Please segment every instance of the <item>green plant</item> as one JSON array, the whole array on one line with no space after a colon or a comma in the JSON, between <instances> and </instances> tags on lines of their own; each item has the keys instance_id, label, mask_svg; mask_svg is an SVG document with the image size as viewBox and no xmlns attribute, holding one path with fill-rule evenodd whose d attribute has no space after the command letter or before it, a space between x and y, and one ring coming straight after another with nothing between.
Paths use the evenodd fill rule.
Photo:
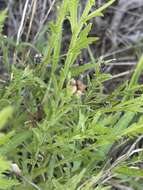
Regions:
<instances>
[{"instance_id":1,"label":"green plant","mask_svg":"<svg viewBox=\"0 0 143 190\"><path fill-rule=\"evenodd\" d=\"M0 190L1 188L4 189L8 189L13 186L18 184L19 183L15 180L6 178L7 177L3 174L8 170L11 170L11 167L10 162L8 162L3 154L1 154L0 159ZM8 107L4 109L0 112L0 129L2 129L8 120L12 115L12 108L10 107ZM10 140L11 137L14 136L14 131L10 131L12 132L6 133L8 134L0 133L0 147L1 147L5 144L7 144Z\"/></svg>"},{"instance_id":2,"label":"green plant","mask_svg":"<svg viewBox=\"0 0 143 190\"><path fill-rule=\"evenodd\" d=\"M21 176L12 176L18 180L16 181L11 180L8 189L20 190L25 189L31 190L35 189L62 190L104 190L116 187L119 183L136 188L141 183L142 170L133 168L142 161L142 150L134 147L140 139L140 135L143 131L142 117L143 107L142 85L137 84L143 65L143 56L140 60L130 81L123 84L110 94L105 94L103 90L105 81L113 79L111 75L100 73L100 63L95 61L91 51L89 45L98 39L95 37L89 37L89 33L91 29L92 25L89 20L96 16L102 16L105 9L112 4L115 0L110 0L100 8L94 11L90 12L94 4L93 0L88 0L81 17L78 13L79 0L64 0L59 10L56 22L51 22L48 42L48 46L44 52L44 56L42 61L39 65L33 64L27 55L26 49L30 44L21 43L17 45L11 40L1 37L3 45L2 49L7 58L9 46L16 47L15 51L19 61L6 67L10 74L10 79L3 84L0 90L0 106L2 110L0 114L0 122L5 128L2 138L0 138L0 154L8 160L17 164L21 170ZM91 68L96 68L95 75L92 80L85 76L87 90L80 96L73 92L71 85L71 79ZM62 33L64 19L68 19L71 25L72 34L68 50L65 56L61 55ZM74 62L84 48L88 48L90 53L91 62L86 65L74 67ZM131 141L133 137L139 139L132 143L129 150L125 153L115 157L110 153L112 149L119 150L125 144ZM10 168L8 162L0 158L0 165L6 166L0 170L1 173ZM134 183L132 177L139 177ZM3 186L0 182L0 189L7 189ZM12 114L13 109L13 116L7 123L7 120ZM64 57L64 65L60 63ZM8 175L3 174L2 179ZM21 54L25 51L25 55ZM19 179L19 184L16 183ZM133 174L137 171L136 175Z\"/></svg>"}]
</instances>

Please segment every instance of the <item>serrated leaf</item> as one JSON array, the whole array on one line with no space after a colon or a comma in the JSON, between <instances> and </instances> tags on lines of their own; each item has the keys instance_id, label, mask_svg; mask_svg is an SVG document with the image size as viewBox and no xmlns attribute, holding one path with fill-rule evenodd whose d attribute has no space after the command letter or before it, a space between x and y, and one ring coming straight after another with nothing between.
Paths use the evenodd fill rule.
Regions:
<instances>
[{"instance_id":1,"label":"serrated leaf","mask_svg":"<svg viewBox=\"0 0 143 190\"><path fill-rule=\"evenodd\" d=\"M78 23L77 19L78 15L77 14L78 8L78 4L79 0L70 0L69 4L68 5L69 10L70 14L70 16L68 17L70 21L71 25L72 32L74 32L76 30Z\"/></svg>"},{"instance_id":2,"label":"serrated leaf","mask_svg":"<svg viewBox=\"0 0 143 190\"><path fill-rule=\"evenodd\" d=\"M110 1L106 3L102 6L88 15L88 18L87 16L86 21L90 20L94 17L99 16L103 16L102 11L103 11L108 8L108 7L112 4L117 0L110 0Z\"/></svg>"},{"instance_id":3,"label":"serrated leaf","mask_svg":"<svg viewBox=\"0 0 143 190\"><path fill-rule=\"evenodd\" d=\"M74 46L71 50L71 52L74 54L78 53L76 54L80 53L81 49L87 48L88 46L89 45L94 42L98 40L98 38L94 37L90 37L88 38L78 39L76 44L75 47Z\"/></svg>"},{"instance_id":4,"label":"serrated leaf","mask_svg":"<svg viewBox=\"0 0 143 190\"><path fill-rule=\"evenodd\" d=\"M134 124L124 130L122 133L123 136L134 135L138 134L143 132L143 124Z\"/></svg>"},{"instance_id":5,"label":"serrated leaf","mask_svg":"<svg viewBox=\"0 0 143 190\"><path fill-rule=\"evenodd\" d=\"M89 23L81 32L78 39L80 40L84 40L82 39L86 38L90 31L92 26L92 23Z\"/></svg>"},{"instance_id":6,"label":"serrated leaf","mask_svg":"<svg viewBox=\"0 0 143 190\"><path fill-rule=\"evenodd\" d=\"M72 77L80 75L80 74L86 72L84 71L89 70L95 68L95 64L91 63L88 63L80 66L72 67L70 71L71 71L71 75Z\"/></svg>"}]
</instances>

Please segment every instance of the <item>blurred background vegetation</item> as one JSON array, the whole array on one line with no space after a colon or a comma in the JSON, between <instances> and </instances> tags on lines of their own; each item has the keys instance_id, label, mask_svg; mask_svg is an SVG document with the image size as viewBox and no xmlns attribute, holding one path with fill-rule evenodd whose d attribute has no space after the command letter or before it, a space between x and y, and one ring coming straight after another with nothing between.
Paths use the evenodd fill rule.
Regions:
<instances>
[{"instance_id":1,"label":"blurred background vegetation","mask_svg":"<svg viewBox=\"0 0 143 190\"><path fill-rule=\"evenodd\" d=\"M142 52L143 40L143 0L132 0L128 1L124 0L117 0L109 9L105 11L103 17L97 17L92 19L93 26L89 36L96 36L100 38L96 43L91 46L92 52L96 59L102 59L106 60L113 59L112 63L108 65L103 64L102 68L104 72L108 73L116 74L120 74L113 82L112 80L112 85L106 84L108 85L107 92L111 87L111 90L119 83L128 78L130 74ZM30 0L26 9L26 16L24 22L24 26L21 31L20 36L22 41L31 43L36 46L36 47L42 55L47 44L47 39L49 34L48 27L47 23L52 20L55 20L56 16L55 14L61 2L60 0L56 1L46 0ZM17 39L18 32L20 25L25 4L26 1L16 0L0 0L0 9L7 8L8 10L8 17L4 27L4 34L9 37L13 39ZM62 49L63 54L65 53L68 47L71 33L69 21L65 19L63 26L63 33L64 33ZM83 50L81 55L76 62L77 64L81 62L82 64L86 64L89 60L89 54L88 50ZM87 1L85 0L80 1L79 15L81 15L83 9ZM106 0L96 0L96 7L100 7ZM13 56L12 49L9 53L10 62L12 62ZM33 57L36 53L34 50L32 54ZM2 66L2 61L0 57L0 62Z\"/></svg>"}]
</instances>

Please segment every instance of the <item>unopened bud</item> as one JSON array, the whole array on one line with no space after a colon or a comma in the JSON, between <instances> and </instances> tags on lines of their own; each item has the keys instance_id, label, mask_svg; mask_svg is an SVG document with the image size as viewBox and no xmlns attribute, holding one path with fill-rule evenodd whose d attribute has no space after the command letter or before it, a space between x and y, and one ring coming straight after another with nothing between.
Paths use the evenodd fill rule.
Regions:
<instances>
[{"instance_id":1,"label":"unopened bud","mask_svg":"<svg viewBox=\"0 0 143 190\"><path fill-rule=\"evenodd\" d=\"M12 172L18 176L21 176L21 171L19 167L16 163L12 163L11 166L11 168Z\"/></svg>"}]
</instances>

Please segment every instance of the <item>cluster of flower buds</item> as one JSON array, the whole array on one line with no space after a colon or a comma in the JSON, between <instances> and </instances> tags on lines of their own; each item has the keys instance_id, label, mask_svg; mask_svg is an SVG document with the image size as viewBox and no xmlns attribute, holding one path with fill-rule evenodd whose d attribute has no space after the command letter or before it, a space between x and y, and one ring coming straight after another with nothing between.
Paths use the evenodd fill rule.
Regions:
<instances>
[{"instance_id":1,"label":"cluster of flower buds","mask_svg":"<svg viewBox=\"0 0 143 190\"><path fill-rule=\"evenodd\" d=\"M79 80L71 79L69 83L70 91L71 89L72 94L74 94L78 96L84 95L82 94L84 93L86 89L86 85L81 81Z\"/></svg>"}]
</instances>

